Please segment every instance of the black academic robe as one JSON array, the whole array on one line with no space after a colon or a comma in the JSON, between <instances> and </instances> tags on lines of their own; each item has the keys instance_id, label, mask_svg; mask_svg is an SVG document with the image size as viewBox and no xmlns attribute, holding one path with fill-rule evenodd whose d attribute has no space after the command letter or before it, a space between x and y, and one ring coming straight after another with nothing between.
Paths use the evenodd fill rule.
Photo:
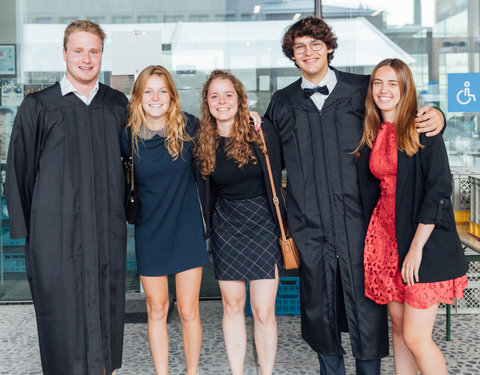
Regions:
<instances>
[{"instance_id":1,"label":"black academic robe","mask_svg":"<svg viewBox=\"0 0 480 375\"><path fill-rule=\"evenodd\" d=\"M98 375L109 374L121 365L123 338L125 281L126 229L123 205L124 192L123 173L120 155L119 138L127 116L127 98L121 93L101 84L91 104L87 106L73 92L62 97L59 83L42 91L28 95L19 108L12 131L7 162L6 193L12 239L26 237L26 268L36 313L43 373L49 375Z\"/></svg>"},{"instance_id":2,"label":"black academic robe","mask_svg":"<svg viewBox=\"0 0 480 375\"><path fill-rule=\"evenodd\" d=\"M304 96L301 87L301 79L274 94L265 116L273 122L281 140L283 156L288 175L286 193L288 223L299 250L301 260L300 275L302 336L316 352L329 355L344 354L340 339L339 331L349 329L353 355L358 359L369 360L388 356L388 332L386 308L365 297L364 284L363 250L367 224L364 217L356 166L351 152L358 146L363 128L364 104L368 83L368 76L363 76L335 71L337 83L320 112L311 100Z\"/></svg>"}]
</instances>

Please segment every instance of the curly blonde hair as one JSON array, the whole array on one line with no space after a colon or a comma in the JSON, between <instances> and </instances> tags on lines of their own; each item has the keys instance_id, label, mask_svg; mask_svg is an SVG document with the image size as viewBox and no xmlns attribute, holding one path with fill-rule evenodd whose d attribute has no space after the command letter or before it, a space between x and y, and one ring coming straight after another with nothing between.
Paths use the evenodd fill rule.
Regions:
<instances>
[{"instance_id":1,"label":"curly blonde hair","mask_svg":"<svg viewBox=\"0 0 480 375\"><path fill-rule=\"evenodd\" d=\"M214 172L216 165L216 151L218 147L220 138L217 132L217 126L215 117L210 113L208 102L208 93L211 83L216 79L230 80L232 83L238 96L238 109L235 118L231 136L227 141L225 147L227 157L235 159L238 166L240 168L252 161L254 165L258 162L252 151L251 143L255 142L264 153L265 147L258 134L249 122L249 112L247 104L247 95L244 87L238 78L231 73L226 71L217 69L211 72L204 85L201 96L201 115L194 153L198 160L202 177L205 178Z\"/></svg>"},{"instance_id":2,"label":"curly blonde hair","mask_svg":"<svg viewBox=\"0 0 480 375\"><path fill-rule=\"evenodd\" d=\"M186 119L182 111L177 90L172 77L168 71L163 67L159 65L152 65L144 69L139 75L133 86L129 106L129 117L127 125L132 131L132 135L136 145L138 144L138 135L139 131L147 122L142 104L142 98L148 79L155 75L164 79L167 86L166 88L170 96L170 104L167 113L167 117L166 130L167 136L165 144L170 155L175 161L182 153L184 142L193 141L186 131Z\"/></svg>"}]
</instances>

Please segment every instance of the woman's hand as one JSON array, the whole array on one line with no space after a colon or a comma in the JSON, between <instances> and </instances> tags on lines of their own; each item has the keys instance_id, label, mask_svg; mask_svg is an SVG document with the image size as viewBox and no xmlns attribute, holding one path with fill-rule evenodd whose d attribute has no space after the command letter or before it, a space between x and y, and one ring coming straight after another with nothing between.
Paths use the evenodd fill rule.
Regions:
<instances>
[{"instance_id":1,"label":"woman's hand","mask_svg":"<svg viewBox=\"0 0 480 375\"><path fill-rule=\"evenodd\" d=\"M410 286L414 285L415 282L419 282L419 270L422 258L424 246L428 239L434 228L434 224L427 224L419 223L417 227L416 231L411 243L410 248L403 262L401 273L402 278L405 283Z\"/></svg>"},{"instance_id":2,"label":"woman's hand","mask_svg":"<svg viewBox=\"0 0 480 375\"><path fill-rule=\"evenodd\" d=\"M415 282L419 282L419 270L422 258L423 252L423 247L415 247L412 245L409 250L404 260L401 271L401 275L404 282L409 286L413 286Z\"/></svg>"},{"instance_id":3,"label":"woman's hand","mask_svg":"<svg viewBox=\"0 0 480 375\"><path fill-rule=\"evenodd\" d=\"M433 136L438 134L443 128L444 123L445 119L441 111L435 108L428 106L424 106L417 110L417 116L415 120L417 128L417 132L422 133L426 133L427 137Z\"/></svg>"},{"instance_id":4,"label":"woman's hand","mask_svg":"<svg viewBox=\"0 0 480 375\"><path fill-rule=\"evenodd\" d=\"M262 120L260 116L257 112L253 111L249 111L250 118L253 120L253 124L256 131L260 130L261 126Z\"/></svg>"}]
</instances>

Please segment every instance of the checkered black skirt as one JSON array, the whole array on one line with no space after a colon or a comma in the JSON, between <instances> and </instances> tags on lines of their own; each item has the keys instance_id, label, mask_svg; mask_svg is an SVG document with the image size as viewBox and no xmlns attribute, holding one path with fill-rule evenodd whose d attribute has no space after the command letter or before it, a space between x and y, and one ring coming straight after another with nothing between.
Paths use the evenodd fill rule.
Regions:
<instances>
[{"instance_id":1,"label":"checkered black skirt","mask_svg":"<svg viewBox=\"0 0 480 375\"><path fill-rule=\"evenodd\" d=\"M262 195L253 198L237 200L230 200L218 197L212 222L212 247L215 275L217 280L246 280L269 279L275 278L275 263L281 269L282 258L278 240L279 232L271 213L266 196Z\"/></svg>"}]
</instances>

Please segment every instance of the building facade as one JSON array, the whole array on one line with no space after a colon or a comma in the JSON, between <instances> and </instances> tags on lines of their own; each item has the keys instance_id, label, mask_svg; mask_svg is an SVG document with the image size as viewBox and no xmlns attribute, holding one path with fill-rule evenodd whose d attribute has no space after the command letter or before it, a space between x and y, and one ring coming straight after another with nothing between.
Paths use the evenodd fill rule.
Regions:
<instances>
[{"instance_id":1,"label":"building facade","mask_svg":"<svg viewBox=\"0 0 480 375\"><path fill-rule=\"evenodd\" d=\"M63 31L68 23L76 19L90 19L101 24L107 33L102 71L99 80L128 94L137 73L145 65L160 64L170 69L179 90L184 111L199 115L199 97L206 75L215 68L229 69L246 85L251 109L263 114L273 92L298 79L300 73L290 61L282 55L280 43L284 30L299 18L311 15L322 16L332 27L338 38L339 47L331 64L340 70L368 74L379 61L388 57L398 57L407 62L413 71L420 102L438 106L446 115L449 124L444 135L452 166L480 167L479 116L475 107L465 107L465 112L449 111L449 73L464 73L479 74L480 14L480 0L409 0L401 2L388 2L376 0L353 1L283 0L204 0L179 0L111 1L85 0L80 2L69 0L0 0L0 76L2 88L0 99L0 146L2 185L10 135L15 114L24 96L61 80L65 70L62 54ZM30 300L30 296L25 273L24 240L10 240L8 213L2 188L1 208L2 213L0 246L0 301ZM133 230L131 226L127 257L127 285L130 290L140 289L135 267ZM205 270L201 295L206 297L219 296L211 264ZM480 105L480 88L472 84L470 93Z\"/></svg>"}]
</instances>

